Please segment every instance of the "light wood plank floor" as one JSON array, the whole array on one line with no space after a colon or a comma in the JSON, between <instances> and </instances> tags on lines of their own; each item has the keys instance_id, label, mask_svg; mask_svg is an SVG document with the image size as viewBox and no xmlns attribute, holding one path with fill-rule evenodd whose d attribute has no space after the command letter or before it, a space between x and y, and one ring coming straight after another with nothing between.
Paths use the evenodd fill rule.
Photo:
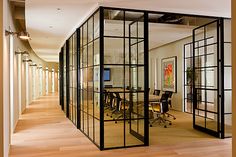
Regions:
<instances>
[{"instance_id":1,"label":"light wood plank floor","mask_svg":"<svg viewBox=\"0 0 236 157\"><path fill-rule=\"evenodd\" d=\"M17 125L16 130L12 138L12 144L10 152L10 157L101 157L105 156L110 157L153 157L151 156L160 157L232 157L231 153L232 149L231 144L231 139L222 140L208 137L199 139L200 140L185 140L181 141L181 137L176 138L180 141L168 144L160 143L151 140L151 146L147 147L140 147L124 149L101 151L80 132L64 115L59 106L58 96L45 96L33 102L23 115L21 117ZM163 136L162 136L160 141L164 141ZM153 134L153 127L150 134ZM158 139L157 135L154 139Z\"/></svg>"}]
</instances>

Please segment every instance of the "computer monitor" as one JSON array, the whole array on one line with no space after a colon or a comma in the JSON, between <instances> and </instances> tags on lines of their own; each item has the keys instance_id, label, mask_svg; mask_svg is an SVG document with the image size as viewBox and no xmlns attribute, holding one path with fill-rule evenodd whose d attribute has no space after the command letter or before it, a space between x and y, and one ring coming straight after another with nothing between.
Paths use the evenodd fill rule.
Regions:
<instances>
[{"instance_id":1,"label":"computer monitor","mask_svg":"<svg viewBox=\"0 0 236 157\"><path fill-rule=\"evenodd\" d=\"M110 81L111 73L110 68L104 68L104 81Z\"/></svg>"}]
</instances>

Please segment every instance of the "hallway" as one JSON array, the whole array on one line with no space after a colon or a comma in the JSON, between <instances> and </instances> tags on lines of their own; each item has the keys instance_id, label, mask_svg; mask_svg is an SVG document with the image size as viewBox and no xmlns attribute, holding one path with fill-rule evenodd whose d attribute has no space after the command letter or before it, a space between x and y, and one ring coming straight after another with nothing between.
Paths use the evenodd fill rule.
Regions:
<instances>
[{"instance_id":1,"label":"hallway","mask_svg":"<svg viewBox=\"0 0 236 157\"><path fill-rule=\"evenodd\" d=\"M26 110L19 120L12 140L12 144L10 152L10 157L77 157L75 156L82 157L106 156L123 157L127 156L134 157L160 156L183 157L197 157L208 154L208 157L231 157L231 139L220 140L216 138L209 140L181 143L177 145L159 146L161 145L152 145L149 147L139 147L127 149L122 149L105 151L101 151L73 125L71 121L66 118L60 109L58 97L57 95L51 95L49 96L44 96L34 101Z\"/></svg>"}]
</instances>

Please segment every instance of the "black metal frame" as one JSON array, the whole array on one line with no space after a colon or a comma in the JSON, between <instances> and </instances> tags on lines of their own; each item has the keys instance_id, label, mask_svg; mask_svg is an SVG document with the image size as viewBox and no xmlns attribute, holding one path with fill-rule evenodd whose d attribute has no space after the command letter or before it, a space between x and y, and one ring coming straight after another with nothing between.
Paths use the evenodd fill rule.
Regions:
<instances>
[{"instance_id":1,"label":"black metal frame","mask_svg":"<svg viewBox=\"0 0 236 157\"><path fill-rule=\"evenodd\" d=\"M177 15L183 15L197 17L206 17L208 16L203 16L171 13L165 12L150 11L130 9L119 8L103 7L99 7L77 30L77 63L77 96L77 128L81 130L100 150L114 149L119 148L126 148L140 146L148 146L149 144L149 111L148 112L149 94L148 92L149 88L149 83L148 79L149 75L149 60L148 56L149 46L148 36L149 30L149 14L165 14L165 13ZM119 147L105 148L104 145L104 122L108 120L104 120L104 101L103 103L104 97L104 66L113 65L111 64L104 64L104 40L106 37L119 38L123 38L125 43L126 39L133 39L133 37L125 37L125 31L123 37L112 36L108 36L104 35L104 9L113 10L119 10L125 12L129 11L134 12L139 12L144 14L143 20L144 24L144 65L133 65L132 63L126 64L124 58L124 64L121 65L124 67L124 80L125 78L125 67L127 66L131 67L134 66L144 66L144 91L142 91L144 94L144 110L144 144L142 145L124 146ZM84 132L84 123L85 123L83 118L84 112L80 112L83 110L83 105L80 103L83 98L81 91L84 91L80 85L82 72L82 67L80 67L81 63L80 62L83 57L79 54L82 52L84 44L83 43L83 35L84 37L83 30L83 25L87 24L87 38L88 36L88 23L87 23L89 19L93 18L93 32L94 30L94 15L99 12L99 37L94 38L94 31L93 34L93 41L87 41L86 45L93 44L93 56L94 54L94 42L99 39L99 44L100 52L99 50L100 58L100 64L95 65L100 68L100 91L98 92L94 90L94 83L93 86L93 93L99 94L100 100L100 119L95 119L100 121L100 142L99 144L95 142L94 133L92 139L88 134ZM69 86L69 57L67 52L66 57L66 84L67 88L66 92L67 102L67 110L66 115L69 116L68 111L69 113L69 94L70 92L68 88ZM66 43L66 52L70 51L69 50L69 45L67 40ZM125 29L125 13L124 15L124 31ZM95 66L93 62L93 66L88 66L85 68L93 67ZM87 62L88 60L88 48L87 50ZM126 118L124 118L124 125L125 125ZM93 118L93 128L95 127ZM124 135L124 144L126 139ZM82 40L82 48L80 42ZM126 51L124 45L124 53ZM93 116L94 114L94 107L93 109ZM126 131L124 126L124 133ZM119 65L121 64L112 64L115 65ZM124 89L124 95L126 93ZM93 97L93 103L94 101L94 95ZM213 16L209 18L214 18ZM80 37L82 33L82 38ZM124 86L125 88L125 81Z\"/></svg>"},{"instance_id":2,"label":"black metal frame","mask_svg":"<svg viewBox=\"0 0 236 157\"><path fill-rule=\"evenodd\" d=\"M63 48L61 48L61 52L59 54L59 77L60 83L59 81L60 85L59 89L60 95L60 101L61 109L64 110L64 89L63 91L64 85L64 75L63 60Z\"/></svg>"},{"instance_id":3,"label":"black metal frame","mask_svg":"<svg viewBox=\"0 0 236 157\"><path fill-rule=\"evenodd\" d=\"M192 62L193 58L193 42L191 42L189 43L184 44L184 48L182 49L184 49L183 53L184 59L183 57L184 63L183 61L184 67L184 99L183 97L184 101L184 112L192 114L193 112L193 101L192 99L194 98L190 98L186 97L187 92L186 94L186 87L192 86L186 82L187 77L186 76L187 70L185 70L189 67L186 68L186 63L187 61L185 60L190 60L190 65L193 61ZM189 101L191 104L192 108L190 112L186 110L186 101ZM189 53L190 56L186 57L186 52L187 54L186 50L188 46L190 48ZM211 54L206 54L204 55L195 55L196 58L205 56L209 55L213 55ZM204 39L200 40L195 41L196 45L199 45L199 42L204 41ZM213 38L214 37L208 37L210 38L206 38L206 40ZM189 68L193 68L193 64L189 66L191 67ZM209 103L213 103L211 102L206 102ZM198 48L201 46L197 46ZM199 116L199 111L198 114Z\"/></svg>"},{"instance_id":4,"label":"black metal frame","mask_svg":"<svg viewBox=\"0 0 236 157\"><path fill-rule=\"evenodd\" d=\"M224 18L220 18L216 20L204 25L197 28L193 30L193 74L195 74L198 69L215 68L217 69L217 87L216 89L212 89L206 86L206 69L205 72L205 87L203 88L196 87L195 81L194 81L193 86L193 127L196 129L200 130L209 134L216 137L225 138L225 114L226 114L224 110L225 105L224 94L225 96L224 77L224 70L225 66L224 59L225 50L224 43L225 45L224 36ZM195 44L196 44L195 37L195 32L199 29L204 28L204 44L203 48L205 53L207 52L207 46L209 46L206 41L207 41L206 32L206 27L213 24L216 24L216 29L217 33L216 37L217 41L216 43L212 43L211 45L216 45L217 47L217 53L216 51L217 59L217 66L212 66L198 67L200 68L195 67L195 63L196 57L195 58L196 49L198 49ZM209 90L213 91L217 91L217 111L209 111L207 108L207 103L209 103L205 101L205 109L199 109L198 107L197 90L205 90L205 100L207 99L207 95L206 91ZM217 115L217 130L213 130L207 127L206 122L207 117L207 113L212 113ZM196 109L200 110L205 112L205 127L197 125L196 122L195 115L196 117ZM193 76L193 80L195 80L195 75ZM206 56L205 58L205 64L206 62Z\"/></svg>"}]
</instances>

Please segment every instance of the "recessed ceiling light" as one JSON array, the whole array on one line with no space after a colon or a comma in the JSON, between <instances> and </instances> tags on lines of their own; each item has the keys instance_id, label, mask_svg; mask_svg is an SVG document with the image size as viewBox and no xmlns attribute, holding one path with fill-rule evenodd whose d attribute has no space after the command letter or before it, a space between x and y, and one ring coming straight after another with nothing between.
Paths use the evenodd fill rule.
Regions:
<instances>
[{"instance_id":1,"label":"recessed ceiling light","mask_svg":"<svg viewBox=\"0 0 236 157\"><path fill-rule=\"evenodd\" d=\"M53 26L49 26L49 28L53 28Z\"/></svg>"}]
</instances>

